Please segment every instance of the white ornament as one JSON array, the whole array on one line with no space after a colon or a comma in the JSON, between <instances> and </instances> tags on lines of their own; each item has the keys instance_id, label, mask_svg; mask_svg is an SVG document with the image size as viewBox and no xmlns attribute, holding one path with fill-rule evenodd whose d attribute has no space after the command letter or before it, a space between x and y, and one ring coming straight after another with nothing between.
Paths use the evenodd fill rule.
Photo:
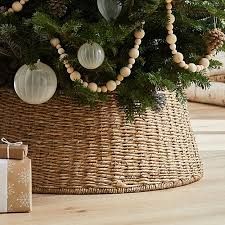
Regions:
<instances>
[{"instance_id":1,"label":"white ornament","mask_svg":"<svg viewBox=\"0 0 225 225\"><path fill-rule=\"evenodd\" d=\"M95 69L102 65L102 62L103 64L105 58L105 54L103 49L99 44L95 43L85 43L85 44L81 46L78 52L78 58L79 62L84 68L89 69Z\"/></svg>"},{"instance_id":2,"label":"white ornament","mask_svg":"<svg viewBox=\"0 0 225 225\"><path fill-rule=\"evenodd\" d=\"M28 65L23 65L17 72L15 76L14 83L14 87L16 92L20 99L21 99L25 102L31 104L41 104L46 102L50 99L51 99L55 92L57 87L57 80L55 72L47 65L43 63L39 62L37 62L32 70Z\"/></svg>"},{"instance_id":3,"label":"white ornament","mask_svg":"<svg viewBox=\"0 0 225 225\"><path fill-rule=\"evenodd\" d=\"M107 21L114 20L120 15L122 8L122 6L119 0L97 0L98 9L102 15Z\"/></svg>"}]
</instances>

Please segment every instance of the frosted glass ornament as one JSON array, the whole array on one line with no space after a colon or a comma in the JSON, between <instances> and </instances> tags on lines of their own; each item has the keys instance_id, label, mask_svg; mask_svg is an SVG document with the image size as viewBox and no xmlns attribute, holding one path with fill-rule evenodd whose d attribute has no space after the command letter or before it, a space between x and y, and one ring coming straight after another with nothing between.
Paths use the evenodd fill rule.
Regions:
<instances>
[{"instance_id":1,"label":"frosted glass ornament","mask_svg":"<svg viewBox=\"0 0 225 225\"><path fill-rule=\"evenodd\" d=\"M114 20L120 15L122 8L122 7L121 3L117 0L97 0L98 9L102 15L107 21Z\"/></svg>"},{"instance_id":2,"label":"frosted glass ornament","mask_svg":"<svg viewBox=\"0 0 225 225\"><path fill-rule=\"evenodd\" d=\"M57 86L57 78L55 73L52 68L45 64L40 62L37 62L34 66L34 68L30 68L29 66L25 65L22 66L17 72L14 79L14 88L16 92L20 99L29 104L41 104L46 102L50 99L51 99L55 92L56 92Z\"/></svg>"},{"instance_id":3,"label":"frosted glass ornament","mask_svg":"<svg viewBox=\"0 0 225 225\"><path fill-rule=\"evenodd\" d=\"M105 54L103 49L99 44L95 43L85 43L85 44L81 46L78 52L78 58L79 62L84 68L92 70L93 69L95 69L102 65L102 62L103 64L105 58Z\"/></svg>"}]
</instances>

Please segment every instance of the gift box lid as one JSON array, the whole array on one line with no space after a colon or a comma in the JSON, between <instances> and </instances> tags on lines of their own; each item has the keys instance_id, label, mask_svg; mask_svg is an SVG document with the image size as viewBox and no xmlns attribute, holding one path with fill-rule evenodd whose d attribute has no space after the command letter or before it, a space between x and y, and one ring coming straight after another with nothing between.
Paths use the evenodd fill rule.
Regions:
<instances>
[{"instance_id":1,"label":"gift box lid","mask_svg":"<svg viewBox=\"0 0 225 225\"><path fill-rule=\"evenodd\" d=\"M14 159L21 160L27 157L28 151L28 145L25 145L21 142L12 143L7 141L5 138L3 138L1 139L4 144L0 144L0 159Z\"/></svg>"}]
</instances>

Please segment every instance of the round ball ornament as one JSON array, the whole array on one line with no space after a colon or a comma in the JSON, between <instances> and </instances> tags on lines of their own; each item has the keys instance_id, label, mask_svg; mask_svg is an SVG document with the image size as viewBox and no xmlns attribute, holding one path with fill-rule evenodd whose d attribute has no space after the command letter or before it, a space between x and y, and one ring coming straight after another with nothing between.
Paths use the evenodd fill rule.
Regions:
<instances>
[{"instance_id":1,"label":"round ball ornament","mask_svg":"<svg viewBox=\"0 0 225 225\"><path fill-rule=\"evenodd\" d=\"M52 68L45 64L40 62L37 62L34 66L34 68L32 68L27 65L23 65L17 72L14 79L14 88L16 92L20 99L29 104L41 104L46 102L50 99L51 99L55 92L56 92L57 86L57 78L55 73Z\"/></svg>"},{"instance_id":2,"label":"round ball ornament","mask_svg":"<svg viewBox=\"0 0 225 225\"><path fill-rule=\"evenodd\" d=\"M97 0L97 2L98 8L103 17L108 21L114 20L117 19L121 12L122 8L122 7L121 3L117 0Z\"/></svg>"},{"instance_id":3,"label":"round ball ornament","mask_svg":"<svg viewBox=\"0 0 225 225\"><path fill-rule=\"evenodd\" d=\"M86 44L82 45L78 51L78 59L80 64L85 68L90 70L95 69L102 65L102 62L103 64L105 58L105 54L103 49L99 44L95 43L84 43Z\"/></svg>"}]
</instances>

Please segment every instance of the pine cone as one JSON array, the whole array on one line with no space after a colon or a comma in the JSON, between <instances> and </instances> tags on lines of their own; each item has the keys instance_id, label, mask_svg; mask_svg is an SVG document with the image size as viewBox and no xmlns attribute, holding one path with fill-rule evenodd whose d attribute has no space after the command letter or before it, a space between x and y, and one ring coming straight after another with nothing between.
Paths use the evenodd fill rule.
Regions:
<instances>
[{"instance_id":1,"label":"pine cone","mask_svg":"<svg viewBox=\"0 0 225 225\"><path fill-rule=\"evenodd\" d=\"M56 16L60 18L64 16L65 16L66 12L67 12L67 8L65 0L48 0L49 7L52 15Z\"/></svg>"},{"instance_id":2,"label":"pine cone","mask_svg":"<svg viewBox=\"0 0 225 225\"><path fill-rule=\"evenodd\" d=\"M166 96L163 92L159 92L155 91L153 94L154 99L155 97L156 105L154 109L156 112L160 112L161 111L165 108L167 100Z\"/></svg>"},{"instance_id":3,"label":"pine cone","mask_svg":"<svg viewBox=\"0 0 225 225\"><path fill-rule=\"evenodd\" d=\"M207 35L207 41L208 49L208 53L210 53L214 50L216 50L222 47L225 41L225 35L222 31L221 29L215 28L217 29L210 30Z\"/></svg>"}]
</instances>

